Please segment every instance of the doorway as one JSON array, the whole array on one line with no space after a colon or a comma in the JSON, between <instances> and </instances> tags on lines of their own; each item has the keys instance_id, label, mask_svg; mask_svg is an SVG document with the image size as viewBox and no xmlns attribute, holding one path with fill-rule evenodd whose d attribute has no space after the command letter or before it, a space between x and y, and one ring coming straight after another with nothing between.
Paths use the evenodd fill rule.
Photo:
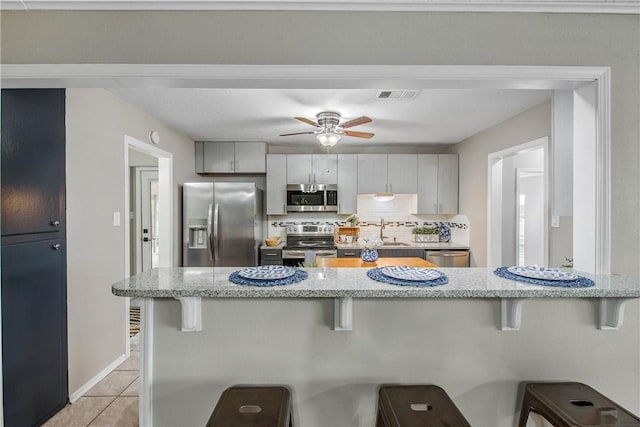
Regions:
<instances>
[{"instance_id":1,"label":"doorway","mask_svg":"<svg viewBox=\"0 0 640 427\"><path fill-rule=\"evenodd\" d=\"M487 244L488 266L493 267L517 265L530 265L549 266L549 173L548 136L493 153L489 155L488 177L488 223Z\"/></svg>"},{"instance_id":2,"label":"doorway","mask_svg":"<svg viewBox=\"0 0 640 427\"><path fill-rule=\"evenodd\" d=\"M544 169L522 168L516 168L516 265L521 266L530 265L537 265L542 266L548 264L545 258L544 246L545 226Z\"/></svg>"},{"instance_id":3,"label":"doorway","mask_svg":"<svg viewBox=\"0 0 640 427\"><path fill-rule=\"evenodd\" d=\"M131 166L131 206L130 221L131 225L130 234L131 266L130 274L133 275L141 273L159 265L159 252L161 244L159 237L158 207L159 203L157 159L149 156L149 161L145 163L151 164L155 163L155 166Z\"/></svg>"},{"instance_id":4,"label":"doorway","mask_svg":"<svg viewBox=\"0 0 640 427\"><path fill-rule=\"evenodd\" d=\"M158 267L172 267L173 251L173 155L150 144L125 135L124 139L125 211L129 217L125 224L125 270L131 276ZM126 356L130 355L132 344L137 348L140 334L132 336L131 320L139 319L139 302L126 297L125 310L125 324Z\"/></svg>"}]
</instances>

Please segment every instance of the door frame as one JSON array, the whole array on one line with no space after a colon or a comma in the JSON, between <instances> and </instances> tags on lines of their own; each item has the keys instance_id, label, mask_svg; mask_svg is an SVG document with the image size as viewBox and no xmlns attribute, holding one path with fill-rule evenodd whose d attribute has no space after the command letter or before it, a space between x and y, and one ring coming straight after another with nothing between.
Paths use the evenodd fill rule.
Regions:
<instances>
[{"instance_id":1,"label":"door frame","mask_svg":"<svg viewBox=\"0 0 640 427\"><path fill-rule=\"evenodd\" d=\"M130 178L129 149L135 150L158 159L158 167L159 215L159 238L166 244L161 245L159 253L159 267L173 267L174 241L174 217L173 158L173 154L128 135L124 135L124 210L126 217L124 221L124 256L125 274L128 275L130 271L130 218L131 214L130 197L130 191L131 185ZM129 321L130 298L125 298L125 342L126 356L130 356Z\"/></svg>"},{"instance_id":2,"label":"door frame","mask_svg":"<svg viewBox=\"0 0 640 427\"><path fill-rule=\"evenodd\" d=\"M550 203L550 186L551 178L549 152L550 144L548 135L540 138L530 141L495 152L488 155L487 198L487 267L499 267L500 262L494 259L493 253L502 253L502 236L501 229L497 230L492 230L492 217L493 213L497 208L494 204L494 195L498 189L495 188L494 182L494 166L506 157L541 147L544 149L545 193L545 258L548 264L549 256L549 225ZM500 196L498 205L502 208L502 197ZM502 195L502 185L500 184L500 195Z\"/></svg>"}]
</instances>

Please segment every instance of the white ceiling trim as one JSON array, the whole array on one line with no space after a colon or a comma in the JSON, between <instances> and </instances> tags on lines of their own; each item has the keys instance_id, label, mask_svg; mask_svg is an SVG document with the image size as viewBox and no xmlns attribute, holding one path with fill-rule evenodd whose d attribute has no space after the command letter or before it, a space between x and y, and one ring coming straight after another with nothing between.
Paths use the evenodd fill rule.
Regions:
<instances>
[{"instance_id":1,"label":"white ceiling trim","mask_svg":"<svg viewBox=\"0 0 640 427\"><path fill-rule=\"evenodd\" d=\"M2 87L6 88L63 86L68 87L99 87L103 88L142 87L217 88L255 88L312 89L316 88L353 89L404 89L408 87L416 89L447 88L469 89L574 89L584 82L594 81L610 67L515 66L481 66L467 65L445 66L393 66L291 65L212 65L190 64L1 64L0 69Z\"/></svg>"},{"instance_id":2,"label":"white ceiling trim","mask_svg":"<svg viewBox=\"0 0 640 427\"><path fill-rule=\"evenodd\" d=\"M5 0L0 4L0 9L55 10L291 10L314 11L430 11L453 12L532 12L555 13L595 13L640 14L640 0L345 0L237 0L233 1L223 0L70 0L63 1L55 0Z\"/></svg>"}]
</instances>

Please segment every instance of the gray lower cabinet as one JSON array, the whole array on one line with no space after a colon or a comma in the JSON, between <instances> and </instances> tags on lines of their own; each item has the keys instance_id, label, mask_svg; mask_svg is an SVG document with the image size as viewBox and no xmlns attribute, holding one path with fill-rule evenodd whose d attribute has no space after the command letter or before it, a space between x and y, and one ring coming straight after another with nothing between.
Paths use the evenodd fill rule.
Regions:
<instances>
[{"instance_id":1,"label":"gray lower cabinet","mask_svg":"<svg viewBox=\"0 0 640 427\"><path fill-rule=\"evenodd\" d=\"M337 257L340 258L353 258L360 257L361 250L359 249L338 249L337 253Z\"/></svg>"},{"instance_id":2,"label":"gray lower cabinet","mask_svg":"<svg viewBox=\"0 0 640 427\"><path fill-rule=\"evenodd\" d=\"M282 265L283 261L282 260L282 249L260 249L260 260L261 265Z\"/></svg>"},{"instance_id":3,"label":"gray lower cabinet","mask_svg":"<svg viewBox=\"0 0 640 427\"><path fill-rule=\"evenodd\" d=\"M411 257L424 258L424 249L414 248L401 249L395 248L378 248L377 251L379 257ZM338 249L337 254L338 258L349 258L360 257L361 251L360 249Z\"/></svg>"},{"instance_id":4,"label":"gray lower cabinet","mask_svg":"<svg viewBox=\"0 0 640 427\"><path fill-rule=\"evenodd\" d=\"M398 249L382 248L377 250L379 257L414 257L423 258L424 253L424 249L412 248L402 249Z\"/></svg>"}]
</instances>

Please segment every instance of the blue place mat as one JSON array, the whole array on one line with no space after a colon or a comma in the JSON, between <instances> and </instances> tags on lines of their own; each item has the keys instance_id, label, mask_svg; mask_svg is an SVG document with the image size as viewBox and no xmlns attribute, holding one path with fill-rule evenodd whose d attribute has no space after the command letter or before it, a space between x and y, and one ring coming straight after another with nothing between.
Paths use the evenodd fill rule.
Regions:
<instances>
[{"instance_id":1,"label":"blue place mat","mask_svg":"<svg viewBox=\"0 0 640 427\"><path fill-rule=\"evenodd\" d=\"M413 286L417 287L434 286L444 285L448 283L448 279L446 275L439 271L441 275L438 279L426 281L416 281L402 280L386 276L382 273L381 268L374 268L367 271L367 276L372 279L381 282L395 285L404 286Z\"/></svg>"},{"instance_id":2,"label":"blue place mat","mask_svg":"<svg viewBox=\"0 0 640 427\"><path fill-rule=\"evenodd\" d=\"M592 287L596 285L592 280L582 276L578 276L578 278L573 280L547 280L524 277L512 273L507 270L508 267L500 267L493 271L497 276L512 280L523 282L536 285L556 287Z\"/></svg>"},{"instance_id":3,"label":"blue place mat","mask_svg":"<svg viewBox=\"0 0 640 427\"><path fill-rule=\"evenodd\" d=\"M263 280L251 279L245 278L240 276L238 271L233 272L229 277L229 281L239 285L254 286L261 287L265 287L287 285L299 282L304 280L308 278L308 274L306 271L296 268L296 272L291 276L285 278L273 280Z\"/></svg>"}]
</instances>

